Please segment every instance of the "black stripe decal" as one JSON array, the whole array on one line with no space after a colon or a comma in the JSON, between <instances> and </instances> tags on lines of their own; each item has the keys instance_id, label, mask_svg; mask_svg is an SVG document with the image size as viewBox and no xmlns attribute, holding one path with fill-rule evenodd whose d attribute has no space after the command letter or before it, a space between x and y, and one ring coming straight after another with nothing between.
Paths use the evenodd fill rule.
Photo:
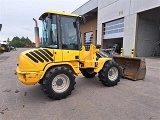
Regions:
<instances>
[{"instance_id":1,"label":"black stripe decal","mask_svg":"<svg viewBox=\"0 0 160 120\"><path fill-rule=\"evenodd\" d=\"M48 50L46 49L42 49L45 51L52 57L53 57L53 54Z\"/></svg>"},{"instance_id":2,"label":"black stripe decal","mask_svg":"<svg viewBox=\"0 0 160 120\"><path fill-rule=\"evenodd\" d=\"M40 62L44 62L45 61L38 56L38 55L33 52L28 52L40 61Z\"/></svg>"},{"instance_id":3,"label":"black stripe decal","mask_svg":"<svg viewBox=\"0 0 160 120\"><path fill-rule=\"evenodd\" d=\"M28 53L26 53L27 58L28 57L35 62L38 63L38 60L36 59Z\"/></svg>"},{"instance_id":4,"label":"black stripe decal","mask_svg":"<svg viewBox=\"0 0 160 120\"><path fill-rule=\"evenodd\" d=\"M54 60L44 51L40 49L39 51L43 54L49 59L52 61Z\"/></svg>"},{"instance_id":5,"label":"black stripe decal","mask_svg":"<svg viewBox=\"0 0 160 120\"><path fill-rule=\"evenodd\" d=\"M40 51L35 50L34 52L36 53L41 57L47 62L49 62L49 61L44 55L39 52Z\"/></svg>"}]
</instances>

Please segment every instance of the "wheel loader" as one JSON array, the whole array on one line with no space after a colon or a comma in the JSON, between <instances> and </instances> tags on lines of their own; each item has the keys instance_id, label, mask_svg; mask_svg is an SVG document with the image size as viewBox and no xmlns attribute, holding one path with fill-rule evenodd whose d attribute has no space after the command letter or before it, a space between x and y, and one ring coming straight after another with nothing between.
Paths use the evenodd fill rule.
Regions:
<instances>
[{"instance_id":1,"label":"wheel loader","mask_svg":"<svg viewBox=\"0 0 160 120\"><path fill-rule=\"evenodd\" d=\"M42 38L40 42L39 35L39 30L36 19L33 19L36 25L35 29L35 33L36 47L38 48L28 50L20 53L16 70L16 74L18 78L23 84L30 85L34 85L38 83L42 85L42 89L46 95L50 98L55 100L59 100L65 98L70 95L76 83L75 80L76 76L83 76L87 78L92 78L97 75L101 83L109 87L117 85L121 78L124 73L124 69L118 65L118 63L112 58L107 57L104 52L99 50L96 46L91 44L89 50L86 50L84 46L81 45L80 30L79 26L80 22L85 21L84 17L78 15L65 12L54 11L52 10L48 10L42 14L39 18L42 22Z\"/></svg>"},{"instance_id":2,"label":"wheel loader","mask_svg":"<svg viewBox=\"0 0 160 120\"><path fill-rule=\"evenodd\" d=\"M2 52L10 52L11 50L10 45L8 44L1 44L1 48Z\"/></svg>"}]
</instances>

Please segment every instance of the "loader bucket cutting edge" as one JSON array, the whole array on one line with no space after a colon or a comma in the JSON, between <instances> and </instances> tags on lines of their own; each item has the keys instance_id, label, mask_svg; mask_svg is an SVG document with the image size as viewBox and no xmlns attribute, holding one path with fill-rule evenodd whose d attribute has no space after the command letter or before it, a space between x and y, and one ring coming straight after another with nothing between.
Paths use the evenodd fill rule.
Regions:
<instances>
[{"instance_id":1,"label":"loader bucket cutting edge","mask_svg":"<svg viewBox=\"0 0 160 120\"><path fill-rule=\"evenodd\" d=\"M139 58L123 57L117 56L112 57L114 58L115 62L117 62L122 68L123 73L122 74L123 77L126 78L133 80L143 80L145 78L146 72L146 64L145 59Z\"/></svg>"}]
</instances>

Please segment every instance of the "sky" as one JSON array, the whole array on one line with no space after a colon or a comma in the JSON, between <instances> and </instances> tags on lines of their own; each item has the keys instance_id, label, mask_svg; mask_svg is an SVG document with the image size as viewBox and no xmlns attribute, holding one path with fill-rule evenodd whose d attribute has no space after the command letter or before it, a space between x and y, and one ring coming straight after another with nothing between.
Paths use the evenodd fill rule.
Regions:
<instances>
[{"instance_id":1,"label":"sky","mask_svg":"<svg viewBox=\"0 0 160 120\"><path fill-rule=\"evenodd\" d=\"M38 19L40 15L46 11L47 10L57 10L61 11L72 12L85 3L90 0L0 0L0 24L2 24L2 29L0 33L0 42L7 40L8 37L11 41L12 39L12 38L16 36L20 37L24 36L25 37L29 37L34 43L34 28L35 24L32 18L34 18ZM38 25L40 28L40 37L41 35L41 21L38 21Z\"/></svg>"}]
</instances>

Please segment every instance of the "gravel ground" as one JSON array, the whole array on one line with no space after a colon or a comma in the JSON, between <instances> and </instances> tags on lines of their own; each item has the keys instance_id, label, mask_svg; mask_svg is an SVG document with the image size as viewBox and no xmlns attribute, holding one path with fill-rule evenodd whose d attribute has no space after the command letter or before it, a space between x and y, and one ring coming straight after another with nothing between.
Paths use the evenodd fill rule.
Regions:
<instances>
[{"instance_id":1,"label":"gravel ground","mask_svg":"<svg viewBox=\"0 0 160 120\"><path fill-rule=\"evenodd\" d=\"M70 96L64 99L58 101L54 101L46 97L42 91L40 85L30 86L23 85L21 82L19 82L16 75L14 75L14 71L16 67L18 54L26 49L17 49L17 51L13 51L1 54L0 55L0 116L0 120L160 120L160 57L154 58L146 58L147 68L147 72L145 80L135 81L131 81L126 79L122 79L118 85L114 87L105 87L99 82L97 77L91 79L87 79L83 77L77 77L75 89Z\"/></svg>"}]
</instances>

